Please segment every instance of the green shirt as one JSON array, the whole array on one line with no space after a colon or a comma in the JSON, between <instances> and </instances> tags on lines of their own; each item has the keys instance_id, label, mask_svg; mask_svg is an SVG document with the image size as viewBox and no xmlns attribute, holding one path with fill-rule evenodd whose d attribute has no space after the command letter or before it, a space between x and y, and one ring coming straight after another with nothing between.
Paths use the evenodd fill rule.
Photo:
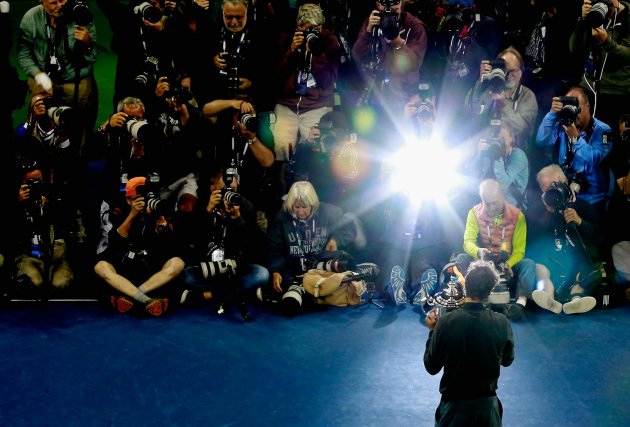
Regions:
<instances>
[{"instance_id":1,"label":"green shirt","mask_svg":"<svg viewBox=\"0 0 630 427\"><path fill-rule=\"evenodd\" d=\"M60 79L50 76L55 83L72 82L75 78L74 50L75 42L74 34L76 23L70 22L63 28L59 25L55 28L47 25L47 14L42 5L38 5L27 11L21 20L17 45L17 61L24 74L32 79L37 73L46 71L46 65L50 62L49 41L47 28L50 28L50 39L53 44L56 57L61 65ZM90 76L93 71L93 65L96 60L96 49L84 45L83 53L79 59L79 75L81 79ZM96 38L94 24L89 24L88 29L91 40L91 46L95 46ZM65 34L57 34L60 29L65 29Z\"/></svg>"},{"instance_id":2,"label":"green shirt","mask_svg":"<svg viewBox=\"0 0 630 427\"><path fill-rule=\"evenodd\" d=\"M511 267L518 263L524 258L526 245L526 221L523 213L519 212L517 220L512 237L512 251L506 263ZM478 251L479 247L477 243L478 241L479 227L476 215L472 208L468 213L464 238L464 251L475 259L478 259ZM497 226L503 223L503 217L501 216L495 220Z\"/></svg>"}]
</instances>

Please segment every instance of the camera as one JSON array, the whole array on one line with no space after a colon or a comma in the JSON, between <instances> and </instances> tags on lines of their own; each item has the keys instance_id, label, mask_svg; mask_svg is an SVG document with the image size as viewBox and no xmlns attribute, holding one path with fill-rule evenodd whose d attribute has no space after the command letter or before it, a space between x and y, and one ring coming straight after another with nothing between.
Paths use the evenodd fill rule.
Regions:
<instances>
[{"instance_id":1,"label":"camera","mask_svg":"<svg viewBox=\"0 0 630 427\"><path fill-rule=\"evenodd\" d=\"M226 187L221 190L221 194L223 198L224 201L228 204L234 206L240 206L242 202L242 196L237 192L228 187Z\"/></svg>"},{"instance_id":2,"label":"camera","mask_svg":"<svg viewBox=\"0 0 630 427\"><path fill-rule=\"evenodd\" d=\"M383 35L387 40L394 40L399 34L398 17L398 13L392 9L392 6L399 4L401 0L379 0L379 2L384 8L379 14L381 19L381 23L380 28Z\"/></svg>"},{"instance_id":3,"label":"camera","mask_svg":"<svg viewBox=\"0 0 630 427\"><path fill-rule=\"evenodd\" d=\"M62 127L66 126L72 122L72 118L73 112L72 108L68 106L52 106L47 109L47 114L49 118L53 121L54 126L58 127Z\"/></svg>"},{"instance_id":4,"label":"camera","mask_svg":"<svg viewBox=\"0 0 630 427\"><path fill-rule=\"evenodd\" d=\"M80 26L87 26L93 22L93 17L91 12L86 1L84 0L69 0L64 7L63 10L64 15L68 15L71 16L75 23Z\"/></svg>"},{"instance_id":5,"label":"camera","mask_svg":"<svg viewBox=\"0 0 630 427\"><path fill-rule=\"evenodd\" d=\"M578 114L582 111L579 105L579 101L578 97L568 96L562 96L558 100L564 105L558 113L557 112L559 121L563 125L568 126L576 122Z\"/></svg>"},{"instance_id":6,"label":"camera","mask_svg":"<svg viewBox=\"0 0 630 427\"><path fill-rule=\"evenodd\" d=\"M257 117L251 112L245 113L239 113L239 121L245 128L251 132L256 133L259 127L259 121Z\"/></svg>"},{"instance_id":7,"label":"camera","mask_svg":"<svg viewBox=\"0 0 630 427\"><path fill-rule=\"evenodd\" d=\"M505 142L503 138L499 137L493 137L486 141L489 146L488 149L484 153L487 157L493 160L497 159L503 155L505 151Z\"/></svg>"},{"instance_id":8,"label":"camera","mask_svg":"<svg viewBox=\"0 0 630 427\"><path fill-rule=\"evenodd\" d=\"M573 192L577 194L582 190L587 190L589 186L588 182L585 175L581 172L577 172L570 164L565 164L561 166L563 171L569 182L569 187Z\"/></svg>"},{"instance_id":9,"label":"camera","mask_svg":"<svg viewBox=\"0 0 630 427\"><path fill-rule=\"evenodd\" d=\"M302 31L304 39L303 43L303 47L306 51L306 46L313 54L317 55L321 53L323 49L322 44L322 40L320 31L310 26L307 29Z\"/></svg>"},{"instance_id":10,"label":"camera","mask_svg":"<svg viewBox=\"0 0 630 427\"><path fill-rule=\"evenodd\" d=\"M304 297L306 292L304 288L301 284L295 283L290 285L286 292L282 296L280 303L282 309L285 315L290 316L296 315L302 306Z\"/></svg>"},{"instance_id":11,"label":"camera","mask_svg":"<svg viewBox=\"0 0 630 427\"><path fill-rule=\"evenodd\" d=\"M421 101L414 104L417 109L416 115L417 119L421 121L425 121L430 120L433 116L433 106L431 102L425 101Z\"/></svg>"},{"instance_id":12,"label":"camera","mask_svg":"<svg viewBox=\"0 0 630 427\"><path fill-rule=\"evenodd\" d=\"M499 274L499 279L497 284L492 289L488 298L488 304L509 304L510 300L510 296L506 274L505 264L510 255L505 250L501 250L498 252L486 252L483 257L484 260L492 262Z\"/></svg>"},{"instance_id":13,"label":"camera","mask_svg":"<svg viewBox=\"0 0 630 427\"><path fill-rule=\"evenodd\" d=\"M141 3L133 8L134 13L141 18L153 24L158 23L162 18L162 13L160 9L154 6L149 2L146 1Z\"/></svg>"},{"instance_id":14,"label":"camera","mask_svg":"<svg viewBox=\"0 0 630 427\"><path fill-rule=\"evenodd\" d=\"M610 10L614 7L612 3L608 0L593 0L591 9L585 18L586 23L587 23L593 28L597 28L602 26L606 21L607 16Z\"/></svg>"},{"instance_id":15,"label":"camera","mask_svg":"<svg viewBox=\"0 0 630 427\"><path fill-rule=\"evenodd\" d=\"M566 208L570 200L572 195L571 190L568 185L562 182L553 182L547 190L542 194L542 198L545 204L556 211L562 210Z\"/></svg>"},{"instance_id":16,"label":"camera","mask_svg":"<svg viewBox=\"0 0 630 427\"><path fill-rule=\"evenodd\" d=\"M226 69L219 72L226 77L227 81L227 88L229 97L234 97L238 95L240 91L239 64L240 65L242 61L242 57L239 53L235 52L224 52L220 54L222 59L224 59L226 63Z\"/></svg>"},{"instance_id":17,"label":"camera","mask_svg":"<svg viewBox=\"0 0 630 427\"><path fill-rule=\"evenodd\" d=\"M156 173L149 173L146 177L146 183L143 185L137 185L136 191L138 195L144 197L145 205L145 211L157 212L158 213L163 213L166 205L165 201L160 198L160 176Z\"/></svg>"},{"instance_id":18,"label":"camera","mask_svg":"<svg viewBox=\"0 0 630 427\"><path fill-rule=\"evenodd\" d=\"M43 181L39 178L31 178L27 180L26 184L30 190L29 194L29 198L32 202L36 203L40 201L43 195L44 191L44 186Z\"/></svg>"},{"instance_id":19,"label":"camera","mask_svg":"<svg viewBox=\"0 0 630 427\"><path fill-rule=\"evenodd\" d=\"M488 73L482 76L482 87L484 91L488 90L493 93L500 93L504 91L506 87L506 82L507 72L505 60L501 58L497 59L488 61L491 67L491 71Z\"/></svg>"},{"instance_id":20,"label":"camera","mask_svg":"<svg viewBox=\"0 0 630 427\"><path fill-rule=\"evenodd\" d=\"M137 139L141 141L145 139L149 131L148 122L145 120L140 121L137 117L133 116L129 116L125 124L125 127L128 133L133 139Z\"/></svg>"},{"instance_id":21,"label":"camera","mask_svg":"<svg viewBox=\"0 0 630 427\"><path fill-rule=\"evenodd\" d=\"M173 99L175 103L179 105L187 103L193 99L192 93L188 88L181 85L181 78L172 79L167 77L166 76L166 80L169 84L170 89L163 94L165 99Z\"/></svg>"}]
</instances>

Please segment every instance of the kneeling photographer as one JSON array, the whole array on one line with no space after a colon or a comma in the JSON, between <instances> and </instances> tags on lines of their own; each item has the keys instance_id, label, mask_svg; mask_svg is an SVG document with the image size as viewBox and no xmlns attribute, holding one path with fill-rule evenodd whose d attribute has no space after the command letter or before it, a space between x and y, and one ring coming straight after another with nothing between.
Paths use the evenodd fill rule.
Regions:
<instances>
[{"instance_id":1,"label":"kneeling photographer","mask_svg":"<svg viewBox=\"0 0 630 427\"><path fill-rule=\"evenodd\" d=\"M553 150L551 154L553 161L562 166L569 175L581 174L588 185L577 193L577 197L593 205L603 213L605 209L609 187L609 170L603 166L603 160L609 155L612 145L612 131L611 127L591 115L591 108L587 92L582 87L572 87L567 91L566 96L553 97L550 111L544 117L537 131L536 140L537 145Z\"/></svg>"},{"instance_id":2,"label":"kneeling photographer","mask_svg":"<svg viewBox=\"0 0 630 427\"><path fill-rule=\"evenodd\" d=\"M255 106L248 96L239 96L234 99L217 99L203 105L203 116L212 123L210 143L205 148L207 157L219 167L226 171L226 184L230 185L231 178L237 175L239 192L254 204L257 212L257 219L258 227L266 233L268 219L270 214L277 211L280 196L271 194L271 167L274 162L274 143L270 133L259 122Z\"/></svg>"},{"instance_id":3,"label":"kneeling photographer","mask_svg":"<svg viewBox=\"0 0 630 427\"><path fill-rule=\"evenodd\" d=\"M545 167L538 172L536 178L542 195L540 199L534 202L527 214L529 229L527 244L527 254L536 261L537 281L543 283L543 288L533 291L532 298L539 306L555 313L563 312L567 314L583 313L592 310L596 304L596 299L589 295L593 289L601 280L600 248L603 243L604 236L602 224L603 217L594 206L576 197L572 184L559 165L554 164Z\"/></svg>"},{"instance_id":4,"label":"kneeling photographer","mask_svg":"<svg viewBox=\"0 0 630 427\"><path fill-rule=\"evenodd\" d=\"M184 262L180 256L183 252L180 240L173 225L161 210L163 205L155 194L151 184L145 176L130 178L125 185L125 197L126 205L114 208L110 216L113 225L110 231L105 250L98 255L99 260L94 267L95 274L110 287L110 301L114 309L120 313L125 313L138 306L152 316L160 316L168 309L170 293L175 292L176 280L184 268Z\"/></svg>"},{"instance_id":5,"label":"kneeling photographer","mask_svg":"<svg viewBox=\"0 0 630 427\"><path fill-rule=\"evenodd\" d=\"M513 131L507 123L503 122L495 129L491 129L487 138L480 139L477 148L476 171L481 179L495 179L500 183L508 203L522 210L526 208L525 194L529 178L529 163L526 153L515 145L516 139Z\"/></svg>"},{"instance_id":6,"label":"kneeling photographer","mask_svg":"<svg viewBox=\"0 0 630 427\"><path fill-rule=\"evenodd\" d=\"M17 213L17 241L15 247L15 267L16 281L15 296L8 292L9 296L14 296L30 298L43 298L52 291L60 291L65 289L72 283L74 275L67 261L66 240L67 236L54 220L59 216L53 214L54 210L58 208L56 201L50 198L49 191L49 173L37 163L21 164L20 173L20 184L17 195L18 208Z\"/></svg>"},{"instance_id":7,"label":"kneeling photographer","mask_svg":"<svg viewBox=\"0 0 630 427\"><path fill-rule=\"evenodd\" d=\"M189 246L193 249L187 253L187 267L184 272L186 290L181 302L210 300L216 304L218 312L222 313L226 305L235 300L244 319L248 319L246 308L247 299L254 296L250 291L266 284L269 280L269 273L263 265L265 260L261 258L264 236L256 225L256 212L253 204L237 191L237 179L232 179L228 186L224 178L224 170L214 169L209 176L209 190L208 201L204 208L199 210L194 217L196 231Z\"/></svg>"}]
</instances>

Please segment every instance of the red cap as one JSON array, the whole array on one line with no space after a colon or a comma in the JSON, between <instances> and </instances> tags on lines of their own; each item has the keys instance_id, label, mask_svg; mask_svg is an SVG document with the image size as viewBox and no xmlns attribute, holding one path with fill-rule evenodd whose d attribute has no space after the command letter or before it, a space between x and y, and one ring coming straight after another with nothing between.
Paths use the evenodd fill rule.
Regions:
<instances>
[{"instance_id":1,"label":"red cap","mask_svg":"<svg viewBox=\"0 0 630 427\"><path fill-rule=\"evenodd\" d=\"M126 193L126 197L134 197L138 195L137 192L137 187L141 185L145 185L146 183L146 178L144 177L134 177L126 183L125 189Z\"/></svg>"}]
</instances>

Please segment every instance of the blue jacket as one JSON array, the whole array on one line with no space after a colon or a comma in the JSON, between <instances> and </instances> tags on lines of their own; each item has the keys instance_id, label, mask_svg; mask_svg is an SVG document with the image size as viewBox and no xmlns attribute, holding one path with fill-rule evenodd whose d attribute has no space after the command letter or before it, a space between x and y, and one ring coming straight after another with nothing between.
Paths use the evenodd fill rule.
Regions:
<instances>
[{"instance_id":1,"label":"blue jacket","mask_svg":"<svg viewBox=\"0 0 630 427\"><path fill-rule=\"evenodd\" d=\"M601 166L603 160L609 153L612 147L610 136L612 131L610 126L592 117L588 129L580 132L577 142L573 146L575 156L570 164L577 173L582 173L589 185L587 189L578 193L578 197L592 204L606 200L609 187L609 172ZM540 145L553 146L559 141L559 148L557 160L558 164L563 165L567 158L568 137L558 120L557 113L548 112L543 119L536 136L536 143Z\"/></svg>"}]
</instances>

